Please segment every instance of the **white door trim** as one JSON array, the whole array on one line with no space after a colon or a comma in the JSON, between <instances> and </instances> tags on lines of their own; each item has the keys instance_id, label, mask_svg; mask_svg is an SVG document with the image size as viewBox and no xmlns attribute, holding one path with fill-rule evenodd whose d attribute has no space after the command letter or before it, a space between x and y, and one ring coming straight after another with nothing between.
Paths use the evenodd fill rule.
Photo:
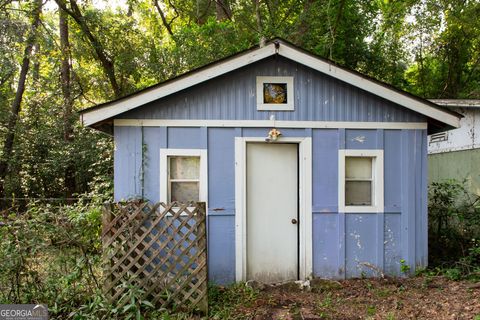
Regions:
<instances>
[{"instance_id":1,"label":"white door trim","mask_svg":"<svg viewBox=\"0 0 480 320\"><path fill-rule=\"evenodd\" d=\"M299 215L299 279L304 280L311 278L313 273L312 254L312 180L312 143L310 137L302 137L298 138L279 138L276 143L297 143L299 146ZM235 246L236 268L236 281L246 281L246 273L247 269L246 264L247 251L246 236L246 144L249 142L261 142L265 143L265 137L235 137Z\"/></svg>"}]
</instances>

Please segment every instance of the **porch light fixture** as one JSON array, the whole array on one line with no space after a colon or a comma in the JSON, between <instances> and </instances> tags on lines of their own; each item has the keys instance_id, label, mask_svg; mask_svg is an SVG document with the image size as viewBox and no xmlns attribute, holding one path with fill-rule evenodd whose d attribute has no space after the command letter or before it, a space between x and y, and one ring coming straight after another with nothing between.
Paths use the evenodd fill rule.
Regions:
<instances>
[{"instance_id":1,"label":"porch light fixture","mask_svg":"<svg viewBox=\"0 0 480 320\"><path fill-rule=\"evenodd\" d=\"M283 135L282 134L280 131L275 128L273 128L268 132L268 136L265 139L266 142L274 142L278 140L279 136Z\"/></svg>"}]
</instances>

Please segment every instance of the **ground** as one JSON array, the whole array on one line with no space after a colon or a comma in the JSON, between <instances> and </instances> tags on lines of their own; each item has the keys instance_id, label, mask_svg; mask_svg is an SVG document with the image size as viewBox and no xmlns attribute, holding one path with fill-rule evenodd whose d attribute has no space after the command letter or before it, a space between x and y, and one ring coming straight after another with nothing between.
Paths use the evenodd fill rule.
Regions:
<instances>
[{"instance_id":1,"label":"ground","mask_svg":"<svg viewBox=\"0 0 480 320\"><path fill-rule=\"evenodd\" d=\"M340 319L344 320L353 319L471 319L480 320L480 284L464 281L451 281L444 277L430 276L423 276L407 279L362 279L341 281L311 280L311 291L300 290L296 284L292 283L274 287L270 286L260 287L255 294L244 301L239 300L234 308L227 313L213 313L213 318L248 319L311 319ZM231 294L231 289L221 289L219 294Z\"/></svg>"}]
</instances>

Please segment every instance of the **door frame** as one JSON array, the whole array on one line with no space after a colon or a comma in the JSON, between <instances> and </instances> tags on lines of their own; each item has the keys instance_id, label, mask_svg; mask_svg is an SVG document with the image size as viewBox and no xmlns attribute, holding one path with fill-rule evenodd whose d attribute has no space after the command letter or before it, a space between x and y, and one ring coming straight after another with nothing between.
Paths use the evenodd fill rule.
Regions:
<instances>
[{"instance_id":1,"label":"door frame","mask_svg":"<svg viewBox=\"0 0 480 320\"><path fill-rule=\"evenodd\" d=\"M299 241L298 245L299 259L298 263L299 267L299 280L305 280L310 279L313 273L312 230L312 148L311 137L300 137L284 138L280 137L275 143L293 143L298 144L298 180L299 188L298 192L299 216ZM236 265L235 277L237 282L246 281L247 264L246 213L246 146L248 142L265 143L265 137L235 137L235 251Z\"/></svg>"}]
</instances>

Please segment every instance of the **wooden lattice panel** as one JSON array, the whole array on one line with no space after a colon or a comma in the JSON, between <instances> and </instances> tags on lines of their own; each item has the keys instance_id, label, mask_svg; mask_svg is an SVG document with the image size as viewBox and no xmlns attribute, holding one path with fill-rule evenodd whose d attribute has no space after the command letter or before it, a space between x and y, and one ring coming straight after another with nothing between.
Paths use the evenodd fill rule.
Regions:
<instances>
[{"instance_id":1,"label":"wooden lattice panel","mask_svg":"<svg viewBox=\"0 0 480 320\"><path fill-rule=\"evenodd\" d=\"M129 285L135 286L141 289L143 297L158 307L166 308L173 306L189 310L196 309L206 313L208 305L207 298L206 218L205 203L201 202L179 203L175 202L168 204L162 203L152 204L140 202L130 202L119 204L113 204L106 206L103 214L102 240L104 253L104 265L105 279L104 292L111 301L123 306L127 301L122 298Z\"/></svg>"}]
</instances>

